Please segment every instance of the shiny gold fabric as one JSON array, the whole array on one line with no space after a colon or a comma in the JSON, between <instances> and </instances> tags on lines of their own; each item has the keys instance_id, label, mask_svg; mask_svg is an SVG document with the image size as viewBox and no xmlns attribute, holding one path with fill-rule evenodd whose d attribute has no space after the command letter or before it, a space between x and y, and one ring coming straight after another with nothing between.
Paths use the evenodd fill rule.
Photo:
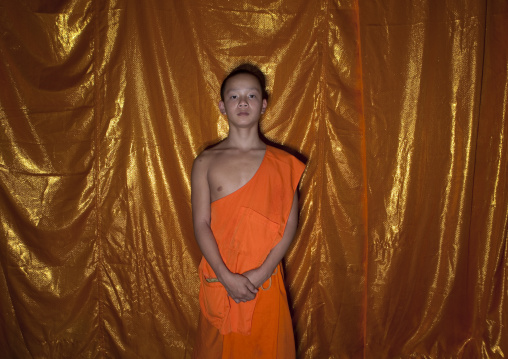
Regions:
<instances>
[{"instance_id":1,"label":"shiny gold fabric","mask_svg":"<svg viewBox=\"0 0 508 359\"><path fill-rule=\"evenodd\" d=\"M261 126L268 138L298 151L309 160L301 183L300 228L287 257L286 270L299 358L496 358L508 356L508 210L507 206L508 8L506 0L438 1L321 0L237 1L215 0L169 1L103 0L83 1L0 0L0 220L0 349L3 357L24 358L190 358L198 316L198 262L201 256L193 237L190 202L190 174L193 158L208 145L227 135L227 123L217 109L220 82L228 70L246 59L258 63L268 76L271 99Z\"/></svg>"}]
</instances>

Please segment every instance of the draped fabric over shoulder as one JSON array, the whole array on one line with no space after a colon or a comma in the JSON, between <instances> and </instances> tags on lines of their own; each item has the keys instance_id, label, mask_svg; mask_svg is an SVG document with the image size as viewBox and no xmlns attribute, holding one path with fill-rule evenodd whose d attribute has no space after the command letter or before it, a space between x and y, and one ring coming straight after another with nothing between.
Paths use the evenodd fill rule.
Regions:
<instances>
[{"instance_id":1,"label":"draped fabric over shoulder","mask_svg":"<svg viewBox=\"0 0 508 359\"><path fill-rule=\"evenodd\" d=\"M227 267L234 273L242 273L260 266L270 251L282 238L292 205L294 193L305 167L299 160L285 152L268 145L263 160L259 168L251 180L238 190L211 203L211 226L222 257ZM200 285L200 305L202 314L212 326L207 324L199 326L197 349L200 353L199 358L206 354L199 350L206 346L198 344L211 336L206 331L218 332L224 336L223 353L242 353L242 358L247 358L250 353L258 353L252 357L285 358L288 353L294 353L294 345L291 321L282 275L282 268L279 264L271 276L258 292L255 299L244 303L237 303L227 296L227 292L220 282L208 281L215 278L215 274L204 257L199 265Z\"/></svg>"}]
</instances>

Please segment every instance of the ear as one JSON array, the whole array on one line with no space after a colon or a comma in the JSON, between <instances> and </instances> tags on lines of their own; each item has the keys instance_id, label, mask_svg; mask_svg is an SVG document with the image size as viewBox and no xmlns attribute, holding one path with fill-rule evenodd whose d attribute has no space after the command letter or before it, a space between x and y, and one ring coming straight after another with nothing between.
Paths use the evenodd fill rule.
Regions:
<instances>
[{"instance_id":1,"label":"ear","mask_svg":"<svg viewBox=\"0 0 508 359\"><path fill-rule=\"evenodd\" d=\"M226 115L226 111L224 101L220 100L222 101L219 101L218 105L220 112L224 115Z\"/></svg>"},{"instance_id":2,"label":"ear","mask_svg":"<svg viewBox=\"0 0 508 359\"><path fill-rule=\"evenodd\" d=\"M265 114L264 113L267 107L267 100L265 99L263 99L261 111L261 114Z\"/></svg>"}]
</instances>

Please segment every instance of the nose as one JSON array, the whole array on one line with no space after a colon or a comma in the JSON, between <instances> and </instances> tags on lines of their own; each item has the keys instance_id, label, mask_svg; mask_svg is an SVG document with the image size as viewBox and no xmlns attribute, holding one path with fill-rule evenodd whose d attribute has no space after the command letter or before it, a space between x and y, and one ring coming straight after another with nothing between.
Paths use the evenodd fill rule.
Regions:
<instances>
[{"instance_id":1,"label":"nose","mask_svg":"<svg viewBox=\"0 0 508 359\"><path fill-rule=\"evenodd\" d=\"M240 100L238 106L240 107L244 107L248 106L248 104L245 98L244 97L240 98Z\"/></svg>"}]
</instances>

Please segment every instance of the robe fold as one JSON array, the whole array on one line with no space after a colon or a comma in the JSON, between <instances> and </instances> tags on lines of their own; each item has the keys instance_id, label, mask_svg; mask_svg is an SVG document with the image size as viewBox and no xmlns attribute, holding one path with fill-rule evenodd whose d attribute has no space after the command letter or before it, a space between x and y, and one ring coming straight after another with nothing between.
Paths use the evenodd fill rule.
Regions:
<instances>
[{"instance_id":1,"label":"robe fold","mask_svg":"<svg viewBox=\"0 0 508 359\"><path fill-rule=\"evenodd\" d=\"M252 178L243 186L234 192L211 203L211 228L225 264L231 272L240 274L258 267L262 264L273 247L277 245L282 238L291 209L294 195L305 165L293 156L277 148L267 146L265 154L260 166ZM295 352L292 326L283 279L282 266L279 264L273 274L261 287L253 300L242 303L237 303L227 296L227 292L220 282L214 281L216 276L204 256L198 268L201 283L199 297L201 312L194 358L294 358Z\"/></svg>"}]
</instances>

